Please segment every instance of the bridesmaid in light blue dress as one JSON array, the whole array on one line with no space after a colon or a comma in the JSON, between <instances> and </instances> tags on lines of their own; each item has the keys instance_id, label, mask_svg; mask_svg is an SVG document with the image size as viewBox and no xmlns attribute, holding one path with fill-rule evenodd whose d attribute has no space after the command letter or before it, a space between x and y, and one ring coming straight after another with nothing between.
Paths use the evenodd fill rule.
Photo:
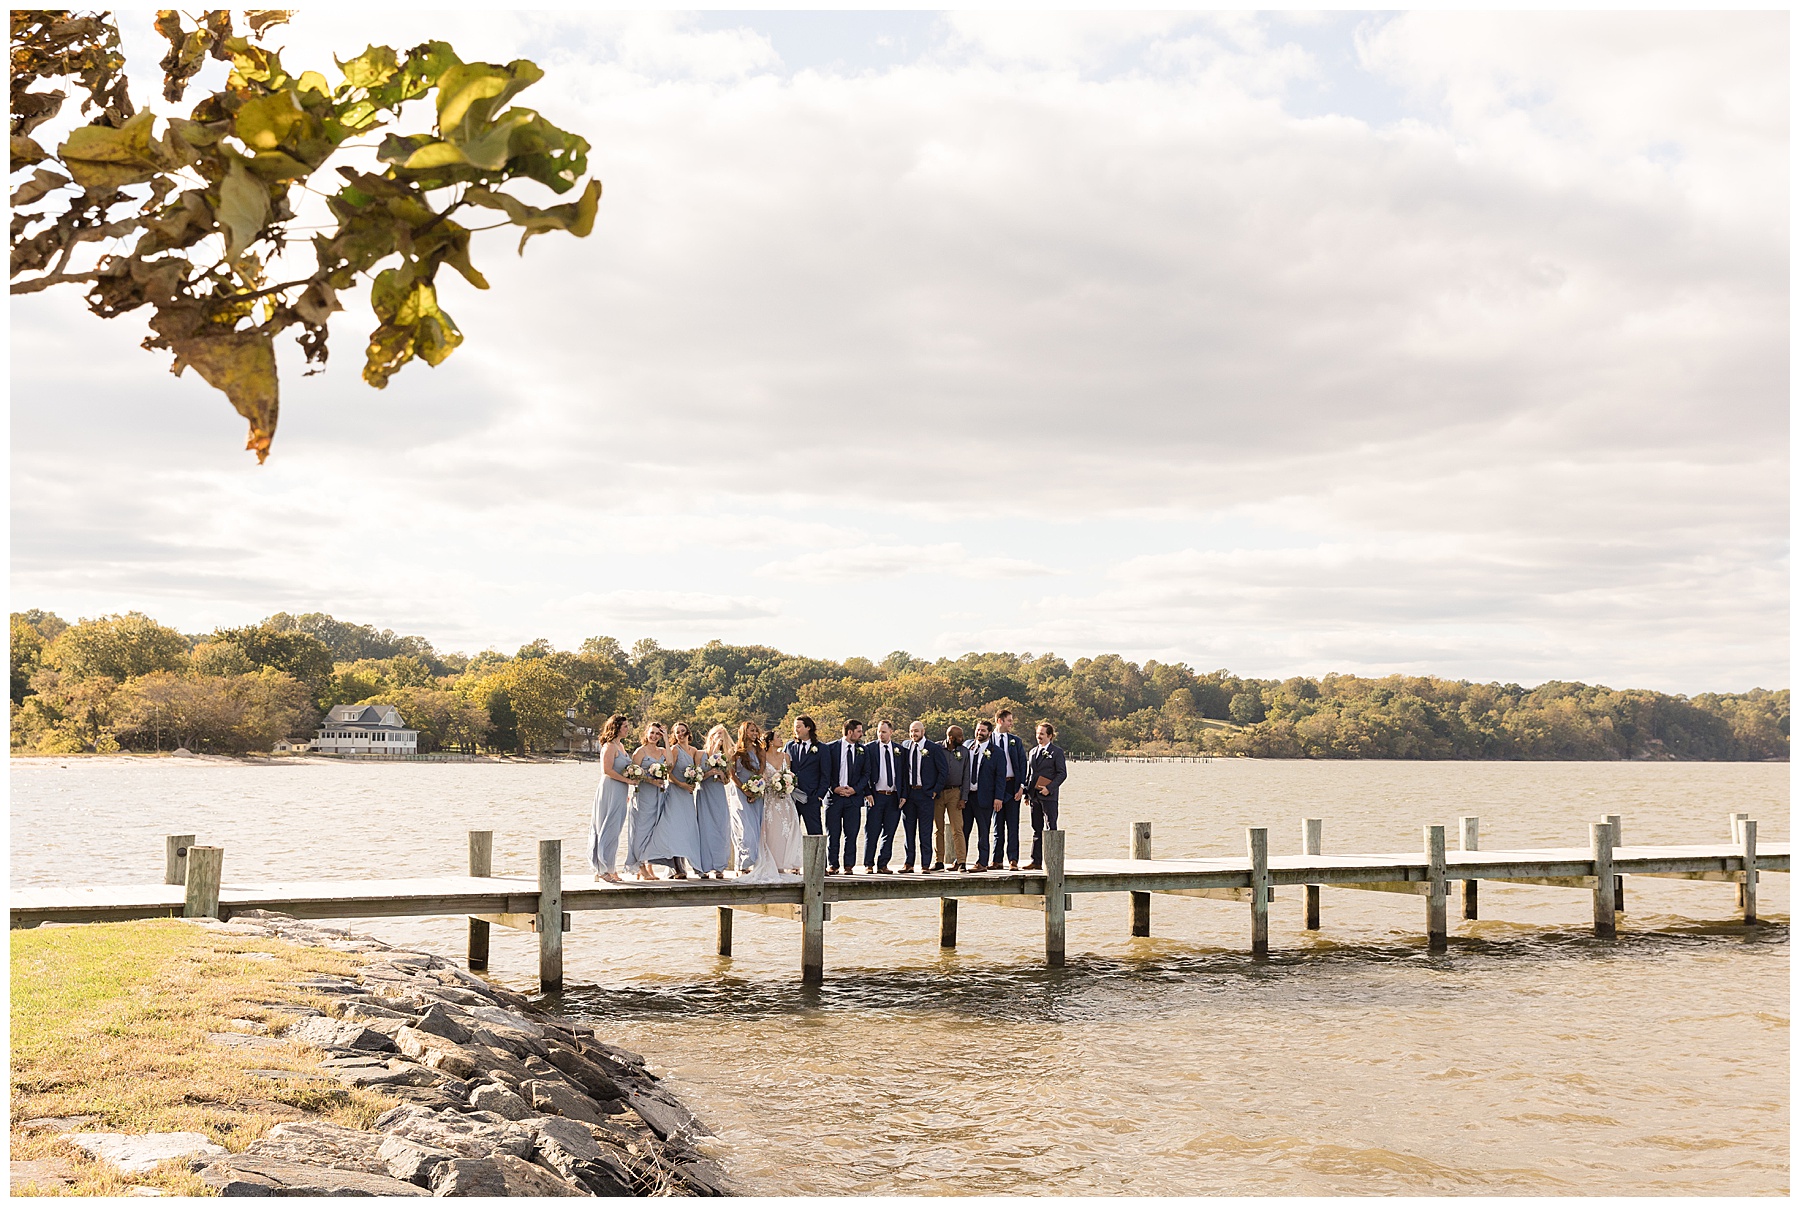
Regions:
<instances>
[{"instance_id":1,"label":"bridesmaid in light blue dress","mask_svg":"<svg viewBox=\"0 0 1800 1207\"><path fill-rule=\"evenodd\" d=\"M594 800L589 860L596 872L596 879L614 883L622 883L618 870L620 839L629 808L631 785L622 773L632 758L625 745L627 718L619 713L608 718L599 735L603 743L601 751L602 779Z\"/></svg>"},{"instance_id":2,"label":"bridesmaid in light blue dress","mask_svg":"<svg viewBox=\"0 0 1800 1207\"><path fill-rule=\"evenodd\" d=\"M697 800L700 846L700 858L697 866L702 878L724 879L724 870L731 866L733 854L730 810L726 783L732 754L728 729L717 724L708 734L702 757L703 767L706 758L715 754L722 756L726 764L724 769L707 771L698 789Z\"/></svg>"},{"instance_id":3,"label":"bridesmaid in light blue dress","mask_svg":"<svg viewBox=\"0 0 1800 1207\"><path fill-rule=\"evenodd\" d=\"M665 799L672 790L646 777L633 785L628 809L627 864L635 869L638 880L654 880L658 878L645 853L664 811ZM668 762L669 752L665 745L664 729L660 722L651 721L646 724L644 742L633 755L631 761L642 767Z\"/></svg>"},{"instance_id":4,"label":"bridesmaid in light blue dress","mask_svg":"<svg viewBox=\"0 0 1800 1207\"><path fill-rule=\"evenodd\" d=\"M700 861L700 838L695 784L687 782L683 774L690 768L698 768L700 764L699 752L690 744L690 727L685 723L677 723L669 750L671 777L664 795L662 811L646 843L642 856L649 862L659 862L671 867L674 879L687 879L689 871Z\"/></svg>"},{"instance_id":5,"label":"bridesmaid in light blue dress","mask_svg":"<svg viewBox=\"0 0 1800 1207\"><path fill-rule=\"evenodd\" d=\"M759 858L764 803L760 795L752 796L743 789L746 782L763 774L763 736L759 726L754 721L743 721L740 726L736 751L730 763L735 802L738 808L739 871L748 871Z\"/></svg>"}]
</instances>

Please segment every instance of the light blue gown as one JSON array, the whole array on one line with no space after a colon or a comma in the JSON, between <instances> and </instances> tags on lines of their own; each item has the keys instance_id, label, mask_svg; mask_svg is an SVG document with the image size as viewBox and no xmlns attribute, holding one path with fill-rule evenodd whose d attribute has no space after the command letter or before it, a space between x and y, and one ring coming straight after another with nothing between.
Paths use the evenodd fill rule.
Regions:
<instances>
[{"instance_id":1,"label":"light blue gown","mask_svg":"<svg viewBox=\"0 0 1800 1207\"><path fill-rule=\"evenodd\" d=\"M761 797L750 798L735 791L732 796L738 802L741 857L739 865L739 870L747 870L756 862L760 854L760 842L764 805ZM746 781L762 773L761 767L747 765L741 753L733 762L733 769L740 781Z\"/></svg>"},{"instance_id":2,"label":"light blue gown","mask_svg":"<svg viewBox=\"0 0 1800 1207\"><path fill-rule=\"evenodd\" d=\"M672 777L670 787L664 791L660 815L650 832L644 847L643 858L649 861L670 861L679 857L696 867L701 859L699 822L695 794L675 785L680 781L683 770L696 765L694 758L679 747L673 747L670 762Z\"/></svg>"},{"instance_id":3,"label":"light blue gown","mask_svg":"<svg viewBox=\"0 0 1800 1207\"><path fill-rule=\"evenodd\" d=\"M645 852L664 811L666 798L674 789L661 787L647 779L631 786L631 799L628 810L627 845L628 849L627 864L634 870L640 868L648 859ZM659 760L647 758L646 763L654 762Z\"/></svg>"},{"instance_id":4,"label":"light blue gown","mask_svg":"<svg viewBox=\"0 0 1800 1207\"><path fill-rule=\"evenodd\" d=\"M725 781L709 778L700 783L697 800L700 858L695 867L702 872L722 871L731 866L732 852L731 823L727 787ZM702 763L706 755L702 752Z\"/></svg>"},{"instance_id":5,"label":"light blue gown","mask_svg":"<svg viewBox=\"0 0 1800 1207\"><path fill-rule=\"evenodd\" d=\"M589 863L600 873L617 873L620 837L629 809L631 785L603 776L594 800ZM611 762L611 770L618 775L630 762L630 754L621 749Z\"/></svg>"}]
</instances>

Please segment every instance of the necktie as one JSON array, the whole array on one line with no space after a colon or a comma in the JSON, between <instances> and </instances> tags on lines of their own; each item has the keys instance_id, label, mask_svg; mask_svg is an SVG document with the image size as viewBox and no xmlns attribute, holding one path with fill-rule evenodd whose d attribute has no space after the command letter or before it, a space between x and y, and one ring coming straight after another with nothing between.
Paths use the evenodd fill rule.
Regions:
<instances>
[{"instance_id":1,"label":"necktie","mask_svg":"<svg viewBox=\"0 0 1800 1207\"><path fill-rule=\"evenodd\" d=\"M920 778L920 762L923 742L914 744L912 755L912 783L917 785Z\"/></svg>"},{"instance_id":2,"label":"necktie","mask_svg":"<svg viewBox=\"0 0 1800 1207\"><path fill-rule=\"evenodd\" d=\"M893 786L892 761L891 757L892 751L891 745L883 742L882 746L883 766L883 780L887 789L891 790Z\"/></svg>"},{"instance_id":3,"label":"necktie","mask_svg":"<svg viewBox=\"0 0 1800 1207\"><path fill-rule=\"evenodd\" d=\"M847 739L840 743L840 769L839 786L849 786L848 760L849 756L849 743Z\"/></svg>"},{"instance_id":4,"label":"necktie","mask_svg":"<svg viewBox=\"0 0 1800 1207\"><path fill-rule=\"evenodd\" d=\"M1008 778L1015 778L1010 753L1010 744L1006 735L1001 735L999 739L1001 749L1005 758L1005 770Z\"/></svg>"}]
</instances>

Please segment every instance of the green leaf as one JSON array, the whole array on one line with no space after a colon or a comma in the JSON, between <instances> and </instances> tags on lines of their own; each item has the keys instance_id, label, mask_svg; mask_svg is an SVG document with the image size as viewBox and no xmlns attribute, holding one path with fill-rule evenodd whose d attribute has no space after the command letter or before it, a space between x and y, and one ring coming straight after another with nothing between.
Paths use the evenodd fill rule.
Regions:
<instances>
[{"instance_id":1,"label":"green leaf","mask_svg":"<svg viewBox=\"0 0 1800 1207\"><path fill-rule=\"evenodd\" d=\"M578 237L585 237L591 232L602 190L600 180L590 180L582 196L575 202L542 209L532 207L507 194L496 192L480 187L470 188L464 195L465 202L486 208L503 210L513 223L525 228L518 247L521 255L528 238L552 230L564 230Z\"/></svg>"},{"instance_id":2,"label":"green leaf","mask_svg":"<svg viewBox=\"0 0 1800 1207\"><path fill-rule=\"evenodd\" d=\"M247 101L239 108L235 118L235 133L244 144L255 151L272 150L285 144L291 145L298 131L308 121L308 115L300 106L294 90L284 90Z\"/></svg>"},{"instance_id":3,"label":"green leaf","mask_svg":"<svg viewBox=\"0 0 1800 1207\"><path fill-rule=\"evenodd\" d=\"M91 192L111 190L149 180L163 168L152 139L153 112L144 109L119 128L93 125L74 129L59 149L59 154L77 184Z\"/></svg>"},{"instance_id":4,"label":"green leaf","mask_svg":"<svg viewBox=\"0 0 1800 1207\"><path fill-rule=\"evenodd\" d=\"M438 131L446 138L457 139L459 128L462 140L472 137L488 120L491 114L518 92L540 80L544 73L529 60L515 60L504 68L485 63L459 64L446 70L438 81Z\"/></svg>"},{"instance_id":5,"label":"green leaf","mask_svg":"<svg viewBox=\"0 0 1800 1207\"><path fill-rule=\"evenodd\" d=\"M387 82L398 70L397 56L391 47L371 45L359 56L347 62L336 60L344 76L344 84L353 88L368 89L375 88Z\"/></svg>"},{"instance_id":6,"label":"green leaf","mask_svg":"<svg viewBox=\"0 0 1800 1207\"><path fill-rule=\"evenodd\" d=\"M504 168L511 155L513 136L537 116L532 111L514 107L494 122L473 132L471 136L460 140L458 145L464 159L474 166L489 171L498 171Z\"/></svg>"},{"instance_id":7,"label":"green leaf","mask_svg":"<svg viewBox=\"0 0 1800 1207\"><path fill-rule=\"evenodd\" d=\"M431 142L411 154L402 166L410 172L460 164L468 162L467 158L459 147L450 142Z\"/></svg>"},{"instance_id":8,"label":"green leaf","mask_svg":"<svg viewBox=\"0 0 1800 1207\"><path fill-rule=\"evenodd\" d=\"M220 187L220 200L217 210L217 216L227 235L226 257L233 260L253 242L269 217L270 203L268 189L247 171L243 159L234 156L227 174Z\"/></svg>"},{"instance_id":9,"label":"green leaf","mask_svg":"<svg viewBox=\"0 0 1800 1207\"><path fill-rule=\"evenodd\" d=\"M442 363L464 340L451 318L438 307L435 289L430 280L416 279L411 265L397 269L388 269L379 274L371 290L371 305L382 324L371 334L364 373L365 381L376 388L384 388L389 377L416 356L432 366Z\"/></svg>"}]
</instances>

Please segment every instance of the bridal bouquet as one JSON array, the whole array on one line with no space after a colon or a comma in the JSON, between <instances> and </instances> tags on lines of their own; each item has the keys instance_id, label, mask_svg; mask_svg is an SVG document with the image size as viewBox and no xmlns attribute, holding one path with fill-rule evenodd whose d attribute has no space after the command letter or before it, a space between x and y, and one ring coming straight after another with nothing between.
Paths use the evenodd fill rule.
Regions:
<instances>
[{"instance_id":1,"label":"bridal bouquet","mask_svg":"<svg viewBox=\"0 0 1800 1207\"><path fill-rule=\"evenodd\" d=\"M728 762L723 752L713 752L706 755L704 763L706 771L725 771L728 766Z\"/></svg>"},{"instance_id":2,"label":"bridal bouquet","mask_svg":"<svg viewBox=\"0 0 1800 1207\"><path fill-rule=\"evenodd\" d=\"M635 763L630 763L622 772L623 777L633 783L641 783L645 778L645 771L642 765Z\"/></svg>"},{"instance_id":3,"label":"bridal bouquet","mask_svg":"<svg viewBox=\"0 0 1800 1207\"><path fill-rule=\"evenodd\" d=\"M705 773L700 766L690 766L683 769L681 774L685 783L696 786L702 779Z\"/></svg>"},{"instance_id":4,"label":"bridal bouquet","mask_svg":"<svg viewBox=\"0 0 1800 1207\"><path fill-rule=\"evenodd\" d=\"M663 762L656 762L644 766L644 773L651 780L659 784L666 785L671 777L668 765Z\"/></svg>"},{"instance_id":5,"label":"bridal bouquet","mask_svg":"<svg viewBox=\"0 0 1800 1207\"><path fill-rule=\"evenodd\" d=\"M762 796L768 787L767 781L761 776L754 776L743 783L743 790L746 795L753 798Z\"/></svg>"},{"instance_id":6,"label":"bridal bouquet","mask_svg":"<svg viewBox=\"0 0 1800 1207\"><path fill-rule=\"evenodd\" d=\"M776 795L787 795L793 792L797 782L794 773L788 769L782 769L773 773L770 779L772 789Z\"/></svg>"}]
</instances>

